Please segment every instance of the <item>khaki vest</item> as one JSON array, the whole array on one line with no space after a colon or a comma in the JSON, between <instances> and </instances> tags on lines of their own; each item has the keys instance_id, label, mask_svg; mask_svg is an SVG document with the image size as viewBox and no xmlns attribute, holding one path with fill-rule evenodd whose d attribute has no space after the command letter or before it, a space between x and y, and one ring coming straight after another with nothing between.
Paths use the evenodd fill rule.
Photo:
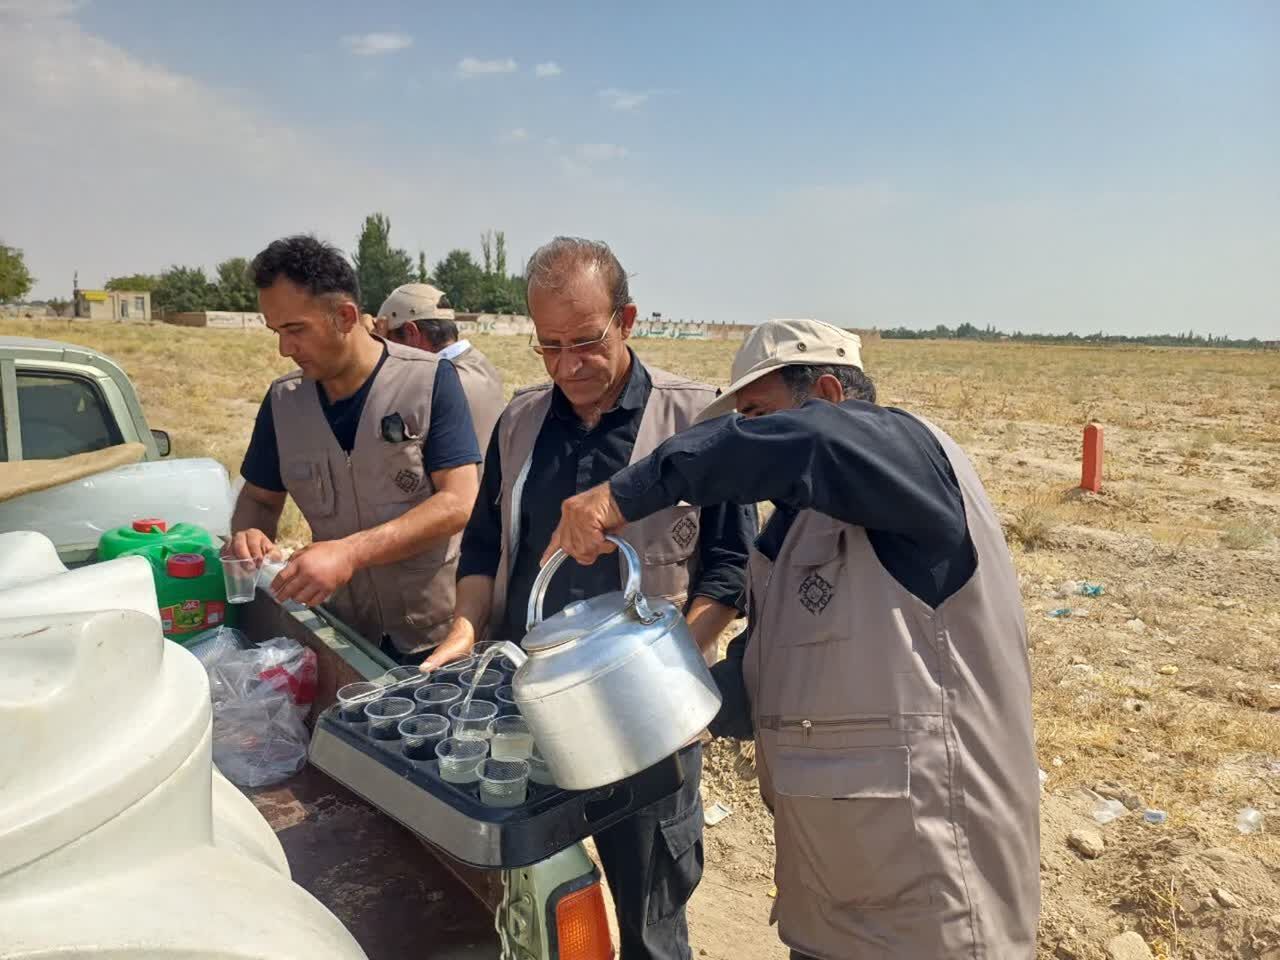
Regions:
<instances>
[{"instance_id":1,"label":"khaki vest","mask_svg":"<svg viewBox=\"0 0 1280 960\"><path fill-rule=\"evenodd\" d=\"M505 392L501 375L485 355L472 346L451 361L456 369L470 409L481 457L485 455L495 425L505 405Z\"/></svg>"},{"instance_id":2,"label":"khaki vest","mask_svg":"<svg viewBox=\"0 0 1280 960\"><path fill-rule=\"evenodd\" d=\"M429 428L437 358L429 353L387 342L388 355L372 385L358 425L354 447L349 456L340 448L322 410L315 382L296 371L273 382L270 393L282 480L311 528L314 541L335 540L395 519L429 498L435 491L423 461L422 438ZM434 647L448 630L454 602L454 584L460 535L397 563L360 570L327 604L338 617L376 644L385 633L404 654ZM398 411L411 438L395 445L381 438L381 419Z\"/></svg>"},{"instance_id":3,"label":"khaki vest","mask_svg":"<svg viewBox=\"0 0 1280 960\"><path fill-rule=\"evenodd\" d=\"M502 624L509 580L521 544L520 517L524 484L530 468L535 442L550 408L552 396L551 384L543 383L517 392L498 422L499 450L503 472L501 511L502 529L500 562L494 585L490 625ZM620 535L634 546L643 561L642 589L645 594L664 596L680 607L685 603L698 559L697 547L700 533L699 508L683 503L626 526ZM629 462L634 463L653 451L664 440L691 425L699 412L715 398L715 388L647 366L652 385Z\"/></svg>"},{"instance_id":4,"label":"khaki vest","mask_svg":"<svg viewBox=\"0 0 1280 960\"><path fill-rule=\"evenodd\" d=\"M959 481L978 565L971 581L934 610L907 591L881 566L864 530L810 510L799 513L773 564L754 550L750 568L751 637L744 667L752 705L762 794L775 815L777 896L775 912L782 941L798 952L827 960L1033 960L1039 905L1039 786L1032 727L1030 675L1019 586L997 517L970 462L951 439L933 427Z\"/></svg>"}]
</instances>

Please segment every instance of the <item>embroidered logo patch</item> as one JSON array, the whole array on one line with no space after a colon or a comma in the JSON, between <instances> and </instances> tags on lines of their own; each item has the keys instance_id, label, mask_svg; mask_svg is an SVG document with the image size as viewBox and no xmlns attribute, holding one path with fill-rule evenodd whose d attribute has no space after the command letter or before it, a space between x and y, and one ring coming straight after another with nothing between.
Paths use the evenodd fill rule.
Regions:
<instances>
[{"instance_id":1,"label":"embroidered logo patch","mask_svg":"<svg viewBox=\"0 0 1280 960\"><path fill-rule=\"evenodd\" d=\"M420 483L420 479L418 475L407 469L403 469L394 476L394 482L398 488L407 493L411 493L417 489Z\"/></svg>"},{"instance_id":2,"label":"embroidered logo patch","mask_svg":"<svg viewBox=\"0 0 1280 960\"><path fill-rule=\"evenodd\" d=\"M672 527L672 537L681 548L688 548L692 543L697 533L697 525L691 516L686 515Z\"/></svg>"},{"instance_id":3,"label":"embroidered logo patch","mask_svg":"<svg viewBox=\"0 0 1280 960\"><path fill-rule=\"evenodd\" d=\"M820 575L812 572L801 584L799 588L799 595L802 605L811 613L816 615L822 613L830 602L832 595L832 584Z\"/></svg>"}]
</instances>

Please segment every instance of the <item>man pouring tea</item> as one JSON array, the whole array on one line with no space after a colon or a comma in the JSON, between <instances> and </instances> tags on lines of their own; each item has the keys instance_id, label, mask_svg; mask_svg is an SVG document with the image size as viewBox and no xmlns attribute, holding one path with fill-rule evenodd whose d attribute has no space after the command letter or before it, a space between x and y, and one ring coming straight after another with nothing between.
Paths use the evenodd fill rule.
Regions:
<instances>
[{"instance_id":1,"label":"man pouring tea","mask_svg":"<svg viewBox=\"0 0 1280 960\"><path fill-rule=\"evenodd\" d=\"M858 337L815 320L766 322L751 333L734 359L731 386L702 412L700 420L605 482L566 501L550 545L588 564L612 548L603 536L675 504L775 502L776 510L750 552L747 628L712 671L725 701L711 732L754 739L762 795L775 817L778 934L796 958L830 960L939 960L962 957L1033 960L1039 903L1038 768L1034 753L1026 631L1017 578L994 510L971 463L952 438L920 417L877 405L874 385L862 370Z\"/></svg>"}]
</instances>

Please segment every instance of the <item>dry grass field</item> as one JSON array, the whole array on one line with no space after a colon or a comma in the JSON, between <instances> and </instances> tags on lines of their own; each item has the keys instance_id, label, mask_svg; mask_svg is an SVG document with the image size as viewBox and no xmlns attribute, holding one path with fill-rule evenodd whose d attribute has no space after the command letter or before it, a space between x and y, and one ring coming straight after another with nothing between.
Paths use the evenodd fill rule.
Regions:
<instances>
[{"instance_id":1,"label":"dry grass field","mask_svg":"<svg viewBox=\"0 0 1280 960\"><path fill-rule=\"evenodd\" d=\"M925 415L949 430L969 451L1005 521L1029 623L1040 762L1045 771L1042 870L1044 901L1040 957L1102 959L1106 942L1126 929L1140 932L1158 958L1280 958L1280 410L1280 354L1160 349L1080 348L937 342L884 342L866 358L884 402ZM40 321L0 321L0 334L43 336L91 345L118 359L137 385L152 425L172 431L177 455L217 457L234 472L248 440L255 410L271 378L288 368L268 334ZM767 927L772 851L768 821L733 745L718 744L709 755L706 795L734 807L734 815L707 831L707 876L690 914L695 947L703 956L737 960L786 956ZM732 344L640 340L635 347L647 362L717 383L726 381ZM541 364L520 338L477 338L514 388L541 378ZM1077 491L1081 429L1091 419L1105 426L1107 447L1103 491L1098 496ZM1094 788L1121 799L1133 809L1105 827L1093 822ZM1067 845L1070 832L1084 828L1101 833L1106 850L1087 860ZM1236 828L1237 812L1247 806L1262 812L1268 828L1245 836ZM1066 580L1103 585L1101 597L1060 596ZM1143 822L1148 806L1168 813L1164 824ZM302 538L306 531L294 515L289 533Z\"/></svg>"}]
</instances>

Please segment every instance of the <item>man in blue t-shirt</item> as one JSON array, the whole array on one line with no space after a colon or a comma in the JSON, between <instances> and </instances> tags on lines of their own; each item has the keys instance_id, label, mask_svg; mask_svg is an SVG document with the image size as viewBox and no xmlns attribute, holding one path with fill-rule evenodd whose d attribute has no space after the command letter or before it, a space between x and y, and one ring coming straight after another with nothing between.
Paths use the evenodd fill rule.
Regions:
<instances>
[{"instance_id":1,"label":"man in blue t-shirt","mask_svg":"<svg viewBox=\"0 0 1280 960\"><path fill-rule=\"evenodd\" d=\"M286 495L292 496L312 529L314 543L296 553L271 586L276 597L314 604L329 601L334 613L402 662L416 662L441 639L451 622L458 536L469 516L478 488L479 453L468 405L452 363L372 336L361 323L357 275L340 251L311 237L297 236L274 242L255 258L252 269L267 326L279 337L279 350L300 368L273 383L263 400L241 470L245 483L234 510L229 554L258 561L271 553Z\"/></svg>"}]
</instances>

